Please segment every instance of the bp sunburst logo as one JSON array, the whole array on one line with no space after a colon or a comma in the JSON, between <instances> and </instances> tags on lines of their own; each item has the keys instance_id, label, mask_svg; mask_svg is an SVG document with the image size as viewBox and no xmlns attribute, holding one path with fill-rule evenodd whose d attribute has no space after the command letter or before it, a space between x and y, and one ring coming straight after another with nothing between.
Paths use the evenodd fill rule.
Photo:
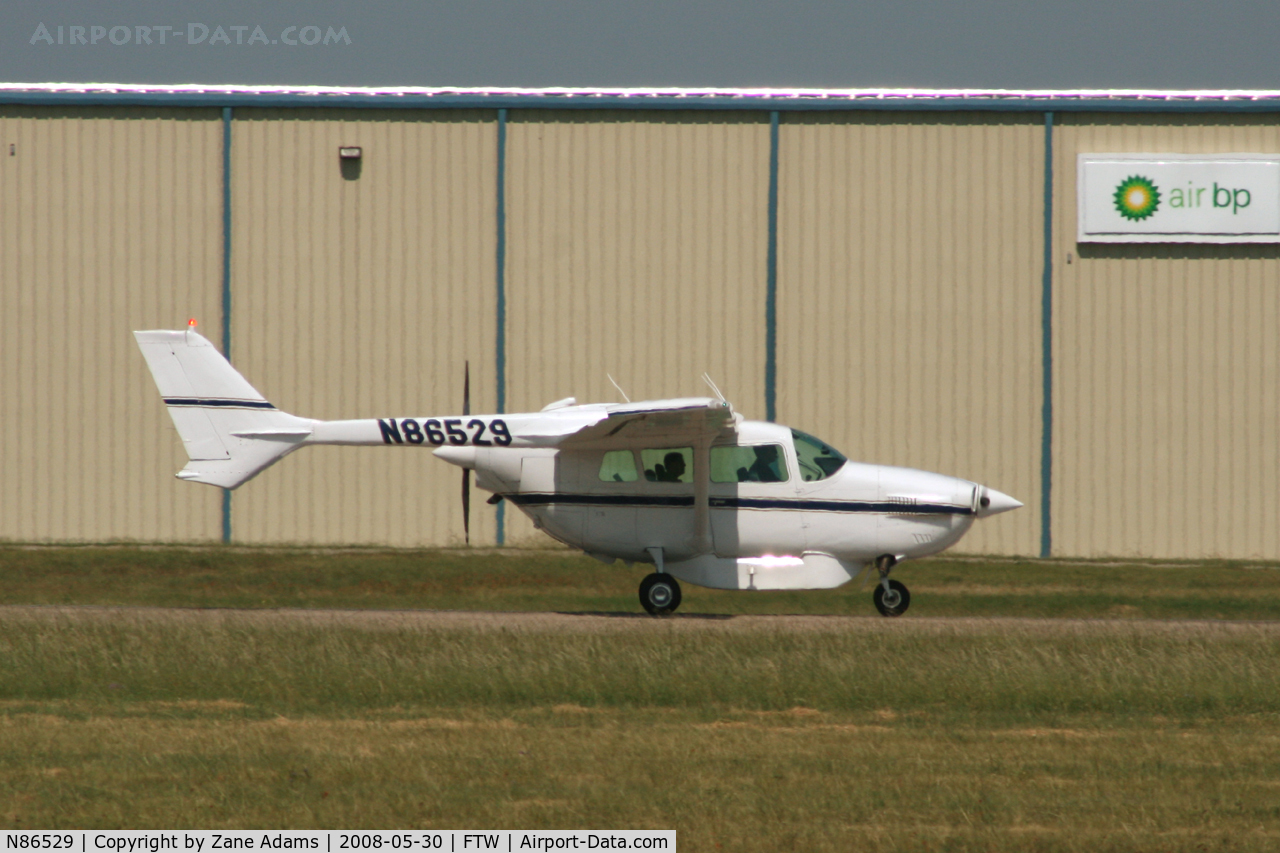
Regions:
<instances>
[{"instance_id":1,"label":"bp sunburst logo","mask_svg":"<svg viewBox=\"0 0 1280 853\"><path fill-rule=\"evenodd\" d=\"M1123 217L1135 221L1146 219L1157 211L1160 201L1160 192L1149 178L1135 175L1127 178L1120 183L1113 194L1116 208Z\"/></svg>"}]
</instances>

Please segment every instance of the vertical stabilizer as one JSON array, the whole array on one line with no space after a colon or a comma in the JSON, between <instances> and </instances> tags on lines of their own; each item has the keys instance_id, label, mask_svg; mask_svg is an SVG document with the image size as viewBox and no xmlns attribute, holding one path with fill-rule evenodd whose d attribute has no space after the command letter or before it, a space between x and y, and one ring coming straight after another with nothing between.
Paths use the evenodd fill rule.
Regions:
<instances>
[{"instance_id":1,"label":"vertical stabilizer","mask_svg":"<svg viewBox=\"0 0 1280 853\"><path fill-rule=\"evenodd\" d=\"M312 422L277 410L233 368L209 341L193 330L179 331L139 331L134 334L191 461L177 477L232 489L300 445L312 432Z\"/></svg>"}]
</instances>

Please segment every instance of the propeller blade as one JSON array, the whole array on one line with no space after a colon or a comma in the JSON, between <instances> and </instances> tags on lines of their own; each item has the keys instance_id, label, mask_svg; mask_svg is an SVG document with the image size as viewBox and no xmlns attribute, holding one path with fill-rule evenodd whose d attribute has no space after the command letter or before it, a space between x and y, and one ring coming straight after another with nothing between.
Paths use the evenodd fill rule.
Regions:
<instances>
[{"instance_id":1,"label":"propeller blade","mask_svg":"<svg viewBox=\"0 0 1280 853\"><path fill-rule=\"evenodd\" d=\"M462 478L462 502L465 543L469 546L470 508L470 479L471 473L469 469L463 469ZM464 366L464 388L462 414L467 417L470 413L469 359Z\"/></svg>"}]
</instances>

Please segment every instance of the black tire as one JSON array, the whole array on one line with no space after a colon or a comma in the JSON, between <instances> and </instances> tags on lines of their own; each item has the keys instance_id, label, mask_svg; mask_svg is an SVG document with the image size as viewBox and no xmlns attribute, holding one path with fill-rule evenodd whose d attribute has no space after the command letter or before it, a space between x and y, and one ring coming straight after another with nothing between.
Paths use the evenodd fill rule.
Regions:
<instances>
[{"instance_id":1,"label":"black tire","mask_svg":"<svg viewBox=\"0 0 1280 853\"><path fill-rule=\"evenodd\" d=\"M651 573L642 580L639 589L640 602L648 613L655 616L667 615L674 612L680 606L682 595L680 586L675 578L668 574Z\"/></svg>"},{"instance_id":2,"label":"black tire","mask_svg":"<svg viewBox=\"0 0 1280 853\"><path fill-rule=\"evenodd\" d=\"M894 580L889 580L890 593L887 597L883 585L877 585L873 595L875 605L880 614L887 617L894 617L902 615L908 609L910 602L910 595L908 590L901 582Z\"/></svg>"}]
</instances>

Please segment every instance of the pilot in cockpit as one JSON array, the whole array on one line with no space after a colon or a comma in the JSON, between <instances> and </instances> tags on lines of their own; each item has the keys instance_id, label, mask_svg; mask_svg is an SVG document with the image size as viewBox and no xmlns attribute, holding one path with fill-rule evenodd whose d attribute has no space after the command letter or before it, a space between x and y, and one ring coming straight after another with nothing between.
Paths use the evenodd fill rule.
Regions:
<instances>
[{"instance_id":1,"label":"pilot in cockpit","mask_svg":"<svg viewBox=\"0 0 1280 853\"><path fill-rule=\"evenodd\" d=\"M773 445L754 446L755 460L749 468L743 466L737 470L738 482L750 482L773 483L783 481L779 465L778 447Z\"/></svg>"}]
</instances>

